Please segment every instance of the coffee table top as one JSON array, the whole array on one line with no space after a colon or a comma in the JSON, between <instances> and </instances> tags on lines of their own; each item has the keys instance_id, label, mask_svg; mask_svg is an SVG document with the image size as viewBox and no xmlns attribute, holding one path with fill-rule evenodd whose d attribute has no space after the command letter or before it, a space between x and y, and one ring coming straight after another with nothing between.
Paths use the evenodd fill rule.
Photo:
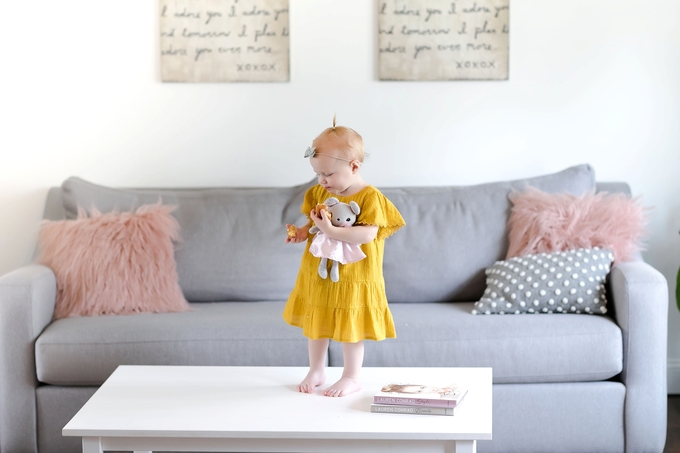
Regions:
<instances>
[{"instance_id":1,"label":"coffee table top","mask_svg":"<svg viewBox=\"0 0 680 453\"><path fill-rule=\"evenodd\" d=\"M63 436L102 437L148 437L324 439L407 439L490 440L492 431L492 368L366 368L362 370L364 390L345 397L335 398L323 396L321 391L341 377L342 368L326 368L327 383L312 394L301 394L295 388L307 373L307 367L203 367L181 366L120 366L63 429ZM384 385L391 382L407 382L441 386L453 383L465 384L469 390L454 416L434 416L373 413L369 409L374 395Z\"/></svg>"}]
</instances>

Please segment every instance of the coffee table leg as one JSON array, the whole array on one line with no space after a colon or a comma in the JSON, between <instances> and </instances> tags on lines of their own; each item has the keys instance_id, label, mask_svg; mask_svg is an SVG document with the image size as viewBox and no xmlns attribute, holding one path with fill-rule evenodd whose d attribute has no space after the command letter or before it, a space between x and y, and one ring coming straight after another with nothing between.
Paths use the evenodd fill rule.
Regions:
<instances>
[{"instance_id":1,"label":"coffee table leg","mask_svg":"<svg viewBox=\"0 0 680 453\"><path fill-rule=\"evenodd\" d=\"M82 437L82 445L83 453L103 453L101 442L101 438L97 437ZM139 451L135 450L134 453L154 453L146 450L142 451Z\"/></svg>"},{"instance_id":2,"label":"coffee table leg","mask_svg":"<svg viewBox=\"0 0 680 453\"><path fill-rule=\"evenodd\" d=\"M459 440L458 441L454 441L447 445L446 449L446 453L476 453L476 440Z\"/></svg>"},{"instance_id":3,"label":"coffee table leg","mask_svg":"<svg viewBox=\"0 0 680 453\"><path fill-rule=\"evenodd\" d=\"M83 453L103 453L101 442L101 438L97 437L82 437L82 449Z\"/></svg>"}]
</instances>

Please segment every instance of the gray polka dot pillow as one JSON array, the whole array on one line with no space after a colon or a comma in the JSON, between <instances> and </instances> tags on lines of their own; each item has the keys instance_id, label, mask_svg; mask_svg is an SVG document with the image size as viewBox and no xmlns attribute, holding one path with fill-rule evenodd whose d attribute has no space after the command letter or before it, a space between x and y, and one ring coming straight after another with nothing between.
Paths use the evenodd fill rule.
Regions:
<instances>
[{"instance_id":1,"label":"gray polka dot pillow","mask_svg":"<svg viewBox=\"0 0 680 453\"><path fill-rule=\"evenodd\" d=\"M605 282L614 257L610 250L596 247L559 252L522 255L498 262L486 269L487 287L482 298L476 304L471 314L568 313L606 314L607 310Z\"/></svg>"}]
</instances>

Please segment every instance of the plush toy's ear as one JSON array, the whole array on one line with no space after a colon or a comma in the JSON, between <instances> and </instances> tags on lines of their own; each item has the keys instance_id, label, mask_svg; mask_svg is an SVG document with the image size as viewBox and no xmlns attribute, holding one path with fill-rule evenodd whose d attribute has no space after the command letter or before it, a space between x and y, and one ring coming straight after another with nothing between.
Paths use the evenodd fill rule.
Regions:
<instances>
[{"instance_id":1,"label":"plush toy's ear","mask_svg":"<svg viewBox=\"0 0 680 453\"><path fill-rule=\"evenodd\" d=\"M360 209L359 205L355 202L354 201L350 201L349 206L352 211L355 215L358 215L360 213Z\"/></svg>"},{"instance_id":2,"label":"plush toy's ear","mask_svg":"<svg viewBox=\"0 0 680 453\"><path fill-rule=\"evenodd\" d=\"M334 197L329 197L331 198L326 199L324 203L327 207L331 208L330 207L335 205L339 203L339 201L338 199Z\"/></svg>"}]
</instances>

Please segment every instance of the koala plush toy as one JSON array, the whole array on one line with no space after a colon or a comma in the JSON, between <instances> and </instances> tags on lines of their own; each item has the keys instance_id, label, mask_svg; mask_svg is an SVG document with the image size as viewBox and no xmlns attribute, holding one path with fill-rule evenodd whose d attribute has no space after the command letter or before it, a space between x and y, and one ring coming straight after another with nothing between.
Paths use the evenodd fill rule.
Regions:
<instances>
[{"instance_id":1,"label":"koala plush toy","mask_svg":"<svg viewBox=\"0 0 680 453\"><path fill-rule=\"evenodd\" d=\"M352 263L360 260L366 257L359 244L336 240L327 236L318 227L314 226L310 228L309 233L316 234L313 240L309 250L314 256L321 258L318 270L319 276L325 280L328 276L327 263L329 259L332 262L330 274L331 280L335 282L339 281L339 263L344 264ZM327 206L327 210L331 215L330 220L333 225L337 227L352 227L356 221L357 217L360 212L360 208L356 202L352 201L349 204L341 202L336 197L330 197L323 203Z\"/></svg>"}]
</instances>

